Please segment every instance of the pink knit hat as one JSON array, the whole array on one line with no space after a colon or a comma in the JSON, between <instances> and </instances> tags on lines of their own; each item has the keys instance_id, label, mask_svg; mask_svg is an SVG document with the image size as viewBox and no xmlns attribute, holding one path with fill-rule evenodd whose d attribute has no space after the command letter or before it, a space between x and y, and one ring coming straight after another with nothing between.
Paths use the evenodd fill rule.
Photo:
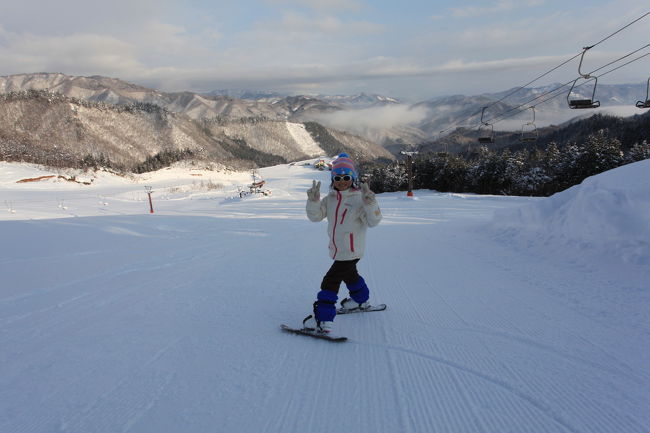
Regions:
<instances>
[{"instance_id":1,"label":"pink knit hat","mask_svg":"<svg viewBox=\"0 0 650 433\"><path fill-rule=\"evenodd\" d=\"M332 177L336 175L350 175L354 181L357 177L357 173L355 165L349 155L345 153L341 153L336 160L332 161L332 169L331 171Z\"/></svg>"}]
</instances>

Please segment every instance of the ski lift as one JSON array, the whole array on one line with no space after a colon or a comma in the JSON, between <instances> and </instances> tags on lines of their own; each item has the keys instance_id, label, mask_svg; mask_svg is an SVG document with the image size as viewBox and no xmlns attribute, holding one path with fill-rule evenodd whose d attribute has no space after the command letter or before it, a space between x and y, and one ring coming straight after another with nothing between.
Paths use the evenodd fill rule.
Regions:
<instances>
[{"instance_id":1,"label":"ski lift","mask_svg":"<svg viewBox=\"0 0 650 433\"><path fill-rule=\"evenodd\" d=\"M533 115L533 120L522 125L521 133L520 138L520 142L524 143L528 143L537 141L538 137L538 132L537 128L535 124L535 110L533 105L529 108L532 109Z\"/></svg>"},{"instance_id":2,"label":"ski lift","mask_svg":"<svg viewBox=\"0 0 650 433\"><path fill-rule=\"evenodd\" d=\"M443 134L445 131L446 130L442 130L438 133L438 137L437 142L439 143L441 142L443 138ZM447 153L448 153L448 146L449 144L448 139L446 140L444 140L444 152Z\"/></svg>"},{"instance_id":3,"label":"ski lift","mask_svg":"<svg viewBox=\"0 0 650 433\"><path fill-rule=\"evenodd\" d=\"M481 124L478 129L478 142L482 144L489 144L495 142L494 133L494 128L492 124L483 121L484 112L487 107L483 107L481 115Z\"/></svg>"},{"instance_id":4,"label":"ski lift","mask_svg":"<svg viewBox=\"0 0 650 433\"><path fill-rule=\"evenodd\" d=\"M643 101L639 101L636 103L636 107L643 109L648 108L650 108L650 78L649 78L647 83L646 98L645 102Z\"/></svg>"},{"instance_id":5,"label":"ski lift","mask_svg":"<svg viewBox=\"0 0 650 433\"><path fill-rule=\"evenodd\" d=\"M593 46L588 47L584 47L583 50L579 65L578 70L580 76L574 81L569 92L567 96L567 101L571 109L585 109L596 108L600 106L600 101L594 101L597 84L597 77L582 73L581 68L585 53ZM595 80L591 99L570 99L573 90L578 80L583 79L588 80L593 78Z\"/></svg>"}]
</instances>

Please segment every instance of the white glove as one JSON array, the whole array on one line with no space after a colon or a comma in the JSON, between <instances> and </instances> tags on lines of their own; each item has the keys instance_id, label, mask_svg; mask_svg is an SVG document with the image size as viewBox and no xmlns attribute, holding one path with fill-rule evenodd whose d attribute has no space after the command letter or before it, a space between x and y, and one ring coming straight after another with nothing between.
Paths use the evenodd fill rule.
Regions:
<instances>
[{"instance_id":1,"label":"white glove","mask_svg":"<svg viewBox=\"0 0 650 433\"><path fill-rule=\"evenodd\" d=\"M314 202L320 201L320 192L321 182L319 181L313 180L313 183L311 188L307 190L308 199L311 201L316 201Z\"/></svg>"},{"instance_id":2,"label":"white glove","mask_svg":"<svg viewBox=\"0 0 650 433\"><path fill-rule=\"evenodd\" d=\"M367 183L363 183L361 186L362 190L362 195L364 203L367 205L375 204L376 200L375 193L371 191Z\"/></svg>"}]
</instances>

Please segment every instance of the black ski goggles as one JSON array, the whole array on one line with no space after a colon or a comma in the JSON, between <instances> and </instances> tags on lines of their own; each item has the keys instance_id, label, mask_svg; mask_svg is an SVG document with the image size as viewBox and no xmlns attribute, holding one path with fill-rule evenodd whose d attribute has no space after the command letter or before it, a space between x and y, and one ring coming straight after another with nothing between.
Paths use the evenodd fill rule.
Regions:
<instances>
[{"instance_id":1,"label":"black ski goggles","mask_svg":"<svg viewBox=\"0 0 650 433\"><path fill-rule=\"evenodd\" d=\"M342 181L351 181L352 179L353 178L349 175L335 175L337 176L333 176L332 179L337 182Z\"/></svg>"}]
</instances>

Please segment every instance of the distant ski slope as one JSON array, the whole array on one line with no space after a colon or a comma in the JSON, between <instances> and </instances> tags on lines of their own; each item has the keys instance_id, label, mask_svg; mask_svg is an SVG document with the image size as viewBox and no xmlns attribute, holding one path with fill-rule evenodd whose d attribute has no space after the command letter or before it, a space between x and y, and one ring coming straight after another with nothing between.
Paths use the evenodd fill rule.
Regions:
<instances>
[{"instance_id":1,"label":"distant ski slope","mask_svg":"<svg viewBox=\"0 0 650 433\"><path fill-rule=\"evenodd\" d=\"M286 126L290 134L296 143L299 149L306 155L324 155L324 151L313 139L303 124L299 123L286 122Z\"/></svg>"}]
</instances>

